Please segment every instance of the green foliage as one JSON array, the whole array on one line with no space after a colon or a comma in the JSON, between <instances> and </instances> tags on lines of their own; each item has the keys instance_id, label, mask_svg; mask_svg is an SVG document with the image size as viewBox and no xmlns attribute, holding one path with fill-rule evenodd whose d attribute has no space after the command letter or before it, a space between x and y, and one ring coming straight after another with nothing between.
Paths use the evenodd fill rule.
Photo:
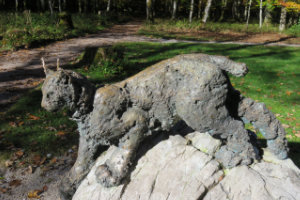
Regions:
<instances>
[{"instance_id":1,"label":"green foliage","mask_svg":"<svg viewBox=\"0 0 300 200\"><path fill-rule=\"evenodd\" d=\"M297 37L300 37L300 18L298 22L298 23L289 28L286 32Z\"/></svg>"},{"instance_id":2,"label":"green foliage","mask_svg":"<svg viewBox=\"0 0 300 200\"><path fill-rule=\"evenodd\" d=\"M60 40L72 37L79 36L83 35L87 33L94 33L103 29L108 26L112 23L110 18L102 16L90 14L89 15L81 14L76 14L72 15L72 20L73 24L70 24L70 18L67 17L70 15L59 16L59 14L41 13L35 13L25 12L23 13L0 13L0 34L3 38L0 41L2 47L0 49L15 49L21 47L30 47L42 45L48 43L52 41Z\"/></svg>"}]
</instances>

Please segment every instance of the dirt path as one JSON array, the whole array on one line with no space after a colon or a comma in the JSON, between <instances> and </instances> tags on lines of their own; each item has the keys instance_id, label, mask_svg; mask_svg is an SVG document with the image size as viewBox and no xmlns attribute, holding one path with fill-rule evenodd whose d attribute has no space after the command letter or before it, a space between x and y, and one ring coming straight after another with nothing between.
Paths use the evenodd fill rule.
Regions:
<instances>
[{"instance_id":1,"label":"dirt path","mask_svg":"<svg viewBox=\"0 0 300 200\"><path fill-rule=\"evenodd\" d=\"M61 65L66 64L73 60L87 47L99 47L109 45L120 42L149 42L172 43L180 42L195 43L211 43L230 44L253 45L269 45L292 46L300 47L300 44L283 44L279 42L273 43L272 41L258 40L264 43L254 43L250 40L246 38L244 40L224 42L207 42L197 41L158 39L140 36L136 34L143 21L137 21L121 25L116 25L109 29L100 33L89 35L85 37L76 38L63 41L56 42L50 45L44 47L27 50L21 50L14 52L9 52L4 55L0 55L0 111L7 107L6 105L13 103L27 90L34 87L40 83L44 76L40 62L41 57L44 57L47 65L51 67L56 65L56 59L60 58Z\"/></svg>"}]
</instances>

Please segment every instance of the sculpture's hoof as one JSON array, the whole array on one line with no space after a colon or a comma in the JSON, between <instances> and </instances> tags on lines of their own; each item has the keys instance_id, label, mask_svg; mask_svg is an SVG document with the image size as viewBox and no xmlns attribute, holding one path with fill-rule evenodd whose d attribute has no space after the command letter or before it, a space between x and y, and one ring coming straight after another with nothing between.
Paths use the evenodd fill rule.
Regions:
<instances>
[{"instance_id":1,"label":"sculpture's hoof","mask_svg":"<svg viewBox=\"0 0 300 200\"><path fill-rule=\"evenodd\" d=\"M102 164L104 165L101 165L97 168L95 173L97 182L104 186L105 187L111 187L119 185L120 181L117 177L114 177L112 173L109 169L109 168L106 164Z\"/></svg>"}]
</instances>

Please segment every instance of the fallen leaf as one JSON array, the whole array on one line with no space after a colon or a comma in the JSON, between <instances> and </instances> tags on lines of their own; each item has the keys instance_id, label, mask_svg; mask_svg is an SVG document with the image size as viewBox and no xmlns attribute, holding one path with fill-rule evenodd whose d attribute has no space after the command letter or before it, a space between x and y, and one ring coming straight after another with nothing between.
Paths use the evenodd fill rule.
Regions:
<instances>
[{"instance_id":1,"label":"fallen leaf","mask_svg":"<svg viewBox=\"0 0 300 200\"><path fill-rule=\"evenodd\" d=\"M43 186L43 190L44 192L48 190L48 188L45 184L45 186Z\"/></svg>"},{"instance_id":2,"label":"fallen leaf","mask_svg":"<svg viewBox=\"0 0 300 200\"><path fill-rule=\"evenodd\" d=\"M33 190L35 191L30 191L27 196L29 197L27 198L32 198L39 199L42 197L38 196L44 191L40 190Z\"/></svg>"},{"instance_id":3,"label":"fallen leaf","mask_svg":"<svg viewBox=\"0 0 300 200\"><path fill-rule=\"evenodd\" d=\"M40 155L36 155L33 157L33 161L35 165L39 165L41 161L41 156Z\"/></svg>"},{"instance_id":4,"label":"fallen leaf","mask_svg":"<svg viewBox=\"0 0 300 200\"><path fill-rule=\"evenodd\" d=\"M5 166L8 167L12 166L13 165L13 161L9 160L5 161Z\"/></svg>"},{"instance_id":5,"label":"fallen leaf","mask_svg":"<svg viewBox=\"0 0 300 200\"><path fill-rule=\"evenodd\" d=\"M66 132L62 131L59 131L55 134L58 136L62 136L66 135Z\"/></svg>"},{"instance_id":6,"label":"fallen leaf","mask_svg":"<svg viewBox=\"0 0 300 200\"><path fill-rule=\"evenodd\" d=\"M22 121L18 123L18 126L21 126L25 123Z\"/></svg>"},{"instance_id":7,"label":"fallen leaf","mask_svg":"<svg viewBox=\"0 0 300 200\"><path fill-rule=\"evenodd\" d=\"M219 177L218 181L222 181L224 179L224 175L223 175Z\"/></svg>"},{"instance_id":8,"label":"fallen leaf","mask_svg":"<svg viewBox=\"0 0 300 200\"><path fill-rule=\"evenodd\" d=\"M33 172L33 170L32 166L28 166L27 172L30 174L34 173Z\"/></svg>"},{"instance_id":9,"label":"fallen leaf","mask_svg":"<svg viewBox=\"0 0 300 200\"><path fill-rule=\"evenodd\" d=\"M292 93L291 91L286 91L286 93L289 97Z\"/></svg>"},{"instance_id":10,"label":"fallen leaf","mask_svg":"<svg viewBox=\"0 0 300 200\"><path fill-rule=\"evenodd\" d=\"M290 135L286 135L286 138L292 139L292 136Z\"/></svg>"},{"instance_id":11,"label":"fallen leaf","mask_svg":"<svg viewBox=\"0 0 300 200\"><path fill-rule=\"evenodd\" d=\"M8 189L0 187L0 191L3 193L5 193L9 190Z\"/></svg>"},{"instance_id":12,"label":"fallen leaf","mask_svg":"<svg viewBox=\"0 0 300 200\"><path fill-rule=\"evenodd\" d=\"M48 157L43 157L39 164L41 165L44 164L47 158Z\"/></svg>"},{"instance_id":13,"label":"fallen leaf","mask_svg":"<svg viewBox=\"0 0 300 200\"><path fill-rule=\"evenodd\" d=\"M32 120L39 120L41 118L33 115L29 115L29 119Z\"/></svg>"},{"instance_id":14,"label":"fallen leaf","mask_svg":"<svg viewBox=\"0 0 300 200\"><path fill-rule=\"evenodd\" d=\"M21 180L20 180L14 179L16 180L13 180L9 182L9 186L14 187L19 187L17 186L21 185Z\"/></svg>"},{"instance_id":15,"label":"fallen leaf","mask_svg":"<svg viewBox=\"0 0 300 200\"><path fill-rule=\"evenodd\" d=\"M286 124L282 124L282 127L286 129L286 128L290 128L290 126Z\"/></svg>"},{"instance_id":16,"label":"fallen leaf","mask_svg":"<svg viewBox=\"0 0 300 200\"><path fill-rule=\"evenodd\" d=\"M9 125L12 127L16 127L18 125L14 122L9 122Z\"/></svg>"},{"instance_id":17,"label":"fallen leaf","mask_svg":"<svg viewBox=\"0 0 300 200\"><path fill-rule=\"evenodd\" d=\"M19 158L21 158L24 154L24 152L22 151L18 151L14 154Z\"/></svg>"},{"instance_id":18,"label":"fallen leaf","mask_svg":"<svg viewBox=\"0 0 300 200\"><path fill-rule=\"evenodd\" d=\"M51 159L50 164L53 164L57 162L57 158L55 157Z\"/></svg>"},{"instance_id":19,"label":"fallen leaf","mask_svg":"<svg viewBox=\"0 0 300 200\"><path fill-rule=\"evenodd\" d=\"M300 137L300 133L294 135L297 137Z\"/></svg>"}]
</instances>

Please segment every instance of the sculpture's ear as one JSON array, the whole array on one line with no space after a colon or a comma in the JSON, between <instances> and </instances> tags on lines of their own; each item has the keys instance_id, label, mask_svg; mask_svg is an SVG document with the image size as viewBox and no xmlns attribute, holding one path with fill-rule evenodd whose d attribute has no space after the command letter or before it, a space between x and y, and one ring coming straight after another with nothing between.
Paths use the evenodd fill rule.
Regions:
<instances>
[{"instance_id":1,"label":"sculpture's ear","mask_svg":"<svg viewBox=\"0 0 300 200\"><path fill-rule=\"evenodd\" d=\"M53 71L51 70L47 67L46 68L45 62L43 56L41 59L43 68L46 75L46 76L51 72Z\"/></svg>"}]
</instances>

